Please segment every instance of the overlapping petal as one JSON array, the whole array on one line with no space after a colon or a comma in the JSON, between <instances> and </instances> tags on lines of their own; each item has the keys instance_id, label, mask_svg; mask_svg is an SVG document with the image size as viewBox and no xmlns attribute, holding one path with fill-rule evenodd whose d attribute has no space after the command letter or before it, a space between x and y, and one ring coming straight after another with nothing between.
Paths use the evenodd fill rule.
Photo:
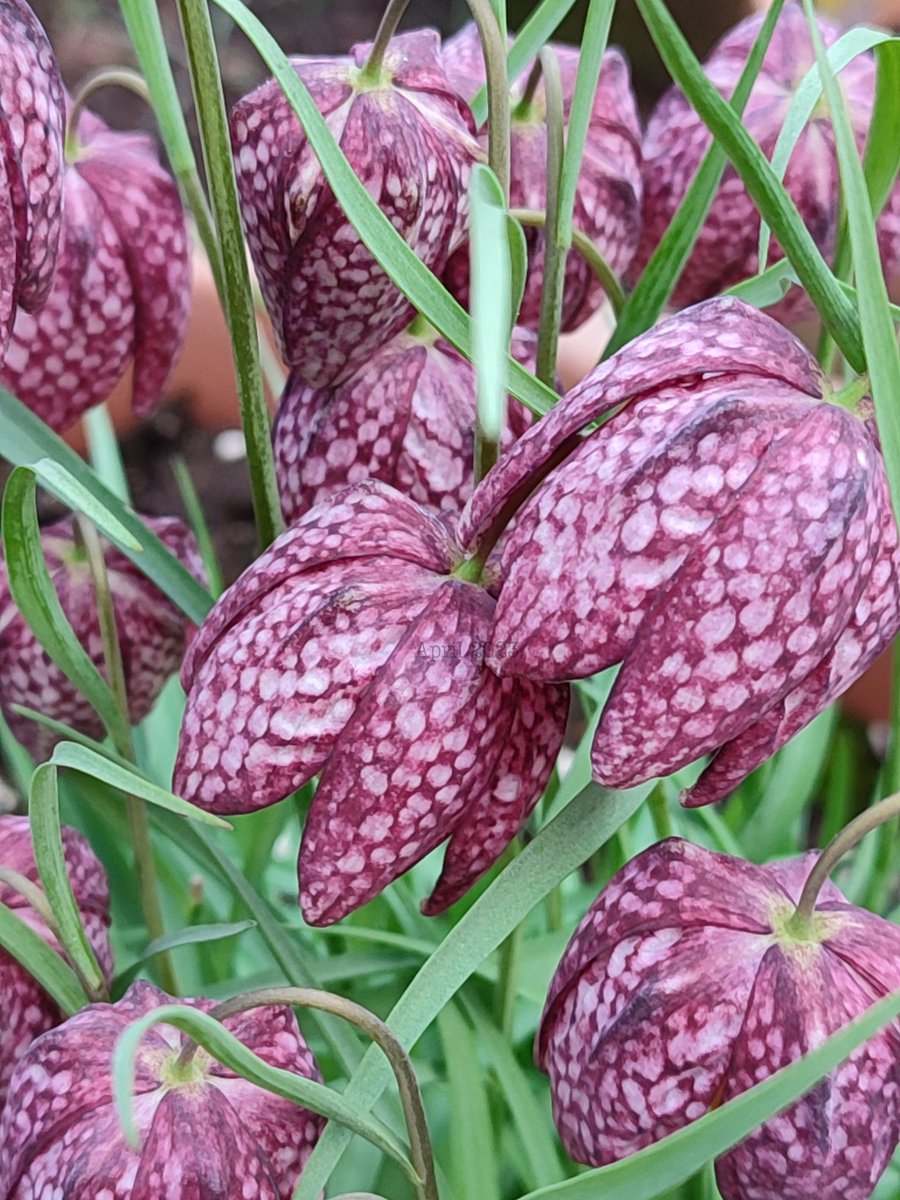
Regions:
<instances>
[{"instance_id":1,"label":"overlapping petal","mask_svg":"<svg viewBox=\"0 0 900 1200\"><path fill-rule=\"evenodd\" d=\"M564 687L504 681L486 665L495 601L489 589L452 574L464 556L439 521L407 497L374 480L331 496L306 514L221 598L195 640L182 673L188 699L175 770L175 788L189 799L216 812L246 812L275 802L321 772L304 833L299 866L301 904L306 920L317 925L336 921L380 892L388 883L450 837L444 876L426 909L435 913L454 901L492 864L520 827L546 786L565 728L568 695Z\"/></svg>"},{"instance_id":2,"label":"overlapping petal","mask_svg":"<svg viewBox=\"0 0 900 1200\"><path fill-rule=\"evenodd\" d=\"M457 513L472 493L476 399L475 373L470 363L442 339L405 332L380 347L362 367L333 388L314 388L292 373L280 400L272 437L283 512L288 523L345 485L373 478L392 485L424 507L449 514ZM502 442L506 447L529 425L529 413L511 397ZM514 346L520 358L533 361L534 337L520 330Z\"/></svg>"},{"instance_id":3,"label":"overlapping petal","mask_svg":"<svg viewBox=\"0 0 900 1200\"><path fill-rule=\"evenodd\" d=\"M24 1200L51 1185L76 1200L95 1200L107 1190L111 1196L127 1195L142 1200L180 1200L189 1195L210 1200L232 1200L238 1193L250 1200L276 1200L291 1193L322 1129L322 1118L258 1088L200 1054L204 1069L201 1080L183 1085L172 1082L171 1069L183 1045L183 1036L170 1027L156 1026L145 1036L137 1055L135 1112L141 1143L137 1151L126 1144L112 1096L112 1061L117 1039L131 1022L172 1001L149 983L138 982L115 1004L90 1006L32 1044L11 1081L11 1102L0 1125L0 1192L11 1200ZM290 1010L279 1008L227 1019L226 1027L269 1064L314 1080L321 1077ZM209 1011L210 1001L179 1001Z\"/></svg>"},{"instance_id":4,"label":"overlapping petal","mask_svg":"<svg viewBox=\"0 0 900 1200\"><path fill-rule=\"evenodd\" d=\"M783 929L816 855L763 868L671 838L637 855L599 896L578 929L552 981L538 1039L538 1063L550 1074L555 1119L566 1148L577 1160L598 1166L619 1160L681 1128L807 1053L894 988L900 975L900 936L895 926L847 903L832 884L822 889L808 939ZM867 1200L900 1138L900 1058L896 1030L888 1029L869 1041L803 1099L768 1122L717 1162L717 1181L724 1200L768 1200L775 1195L801 1200L816 1194L826 1200Z\"/></svg>"},{"instance_id":5,"label":"overlapping petal","mask_svg":"<svg viewBox=\"0 0 900 1200\"><path fill-rule=\"evenodd\" d=\"M77 153L64 175L65 203L60 261L48 298L37 313L18 311L0 380L56 431L63 431L87 410L105 399L133 362L132 403L137 414L146 414L158 401L182 343L187 321L190 290L188 230L175 181L159 163L152 142L141 135L112 132L94 115L84 112L79 120Z\"/></svg>"},{"instance_id":6,"label":"overlapping petal","mask_svg":"<svg viewBox=\"0 0 900 1200\"><path fill-rule=\"evenodd\" d=\"M270 81L235 105L231 119L232 140L245 230L265 300L285 359L312 386L323 387L347 376L408 324L415 312L373 258L339 206L278 83ZM470 113L440 68L438 37L433 31L423 30L393 38L384 60L384 81L375 86L359 78L370 47L355 46L349 57L329 60L294 59L294 65L361 181L402 236L432 271L440 274L459 239L466 206L468 173L481 154L473 136Z\"/></svg>"}]
</instances>

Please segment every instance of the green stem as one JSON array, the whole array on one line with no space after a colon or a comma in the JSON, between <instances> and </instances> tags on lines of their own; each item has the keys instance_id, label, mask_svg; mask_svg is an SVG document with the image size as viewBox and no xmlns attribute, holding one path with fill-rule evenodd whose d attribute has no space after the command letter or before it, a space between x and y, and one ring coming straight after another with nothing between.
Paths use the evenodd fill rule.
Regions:
<instances>
[{"instance_id":1,"label":"green stem","mask_svg":"<svg viewBox=\"0 0 900 1200\"><path fill-rule=\"evenodd\" d=\"M259 345L230 146L228 124L207 0L176 0L187 53L222 264L225 314L230 328L258 534L263 548L269 545L283 528L271 441L269 415L265 400L259 353Z\"/></svg>"},{"instance_id":2,"label":"green stem","mask_svg":"<svg viewBox=\"0 0 900 1200\"><path fill-rule=\"evenodd\" d=\"M100 90L112 86L121 87L131 92L146 103L151 104L150 91L145 79L138 73L126 67L110 67L100 69L87 77L82 83L73 97L67 123L66 140L66 157L70 160L77 155L78 147L77 131L80 118L88 102Z\"/></svg>"},{"instance_id":3,"label":"green stem","mask_svg":"<svg viewBox=\"0 0 900 1200\"><path fill-rule=\"evenodd\" d=\"M425 1112L417 1079L408 1054L389 1026L367 1009L343 997L322 990L297 987L280 987L248 992L226 1001L212 1010L211 1015L220 1021L255 1008L271 1005L308 1008L332 1014L352 1024L364 1033L382 1050L389 1062L397 1083L409 1135L412 1162L420 1181L416 1188L418 1200L439 1200L435 1167ZM179 1057L178 1066L186 1066L196 1049L196 1043L188 1039Z\"/></svg>"},{"instance_id":4,"label":"green stem","mask_svg":"<svg viewBox=\"0 0 900 1200\"><path fill-rule=\"evenodd\" d=\"M490 167L500 182L504 195L508 201L510 173L510 104L506 49L498 20L490 0L467 0L481 40L487 83L488 113L488 159Z\"/></svg>"},{"instance_id":5,"label":"green stem","mask_svg":"<svg viewBox=\"0 0 900 1200\"><path fill-rule=\"evenodd\" d=\"M522 95L512 111L511 118L515 121L527 121L531 114L531 107L537 87L542 76L542 58L540 53L535 59L529 72Z\"/></svg>"},{"instance_id":6,"label":"green stem","mask_svg":"<svg viewBox=\"0 0 900 1200\"><path fill-rule=\"evenodd\" d=\"M544 244L544 267L541 296L536 368L536 376L549 387L554 388L559 334L561 326L565 275L568 247L560 244L562 171L565 151L565 124L561 78L558 57L551 47L545 45L539 56L545 84L547 144L546 165L546 214Z\"/></svg>"},{"instance_id":7,"label":"green stem","mask_svg":"<svg viewBox=\"0 0 900 1200\"><path fill-rule=\"evenodd\" d=\"M127 688L106 564L100 539L93 524L79 514L76 519L78 533L87 555L94 588L105 664L109 684L124 719L125 732L114 739L116 752L133 764L136 760L129 721ZM137 886L149 941L155 941L166 935L158 893L155 862L149 820L145 805L135 797L125 794L126 811L135 859ZM159 969L163 987L173 995L178 995L178 985L171 956L165 952L159 956Z\"/></svg>"},{"instance_id":8,"label":"green stem","mask_svg":"<svg viewBox=\"0 0 900 1200\"><path fill-rule=\"evenodd\" d=\"M383 61L390 41L396 32L404 14L411 0L389 0L374 38L368 58L360 73L360 78L373 83L381 80Z\"/></svg>"},{"instance_id":9,"label":"green stem","mask_svg":"<svg viewBox=\"0 0 900 1200\"><path fill-rule=\"evenodd\" d=\"M146 83L171 168L179 184L184 201L193 215L198 235L207 255L220 297L224 300L224 287L219 246L207 197L199 176L191 142L168 57L166 44L156 4L149 0L120 0L120 7Z\"/></svg>"},{"instance_id":10,"label":"green stem","mask_svg":"<svg viewBox=\"0 0 900 1200\"><path fill-rule=\"evenodd\" d=\"M868 374L864 373L853 380L843 388L836 390L832 390L828 395L826 387L826 398L832 403L840 406L850 411L854 411L859 401L871 392L871 384Z\"/></svg>"},{"instance_id":11,"label":"green stem","mask_svg":"<svg viewBox=\"0 0 900 1200\"><path fill-rule=\"evenodd\" d=\"M584 232L577 228L572 229L572 246L585 260L602 285L616 316L620 313L627 299L621 283L598 247ZM512 209L509 214L522 225L543 228L550 226L550 213L537 210Z\"/></svg>"},{"instance_id":12,"label":"green stem","mask_svg":"<svg viewBox=\"0 0 900 1200\"><path fill-rule=\"evenodd\" d=\"M829 844L822 853L808 876L790 923L791 930L806 931L814 915L817 897L822 887L841 858L852 849L867 834L900 816L900 791L885 798L852 820Z\"/></svg>"}]
</instances>

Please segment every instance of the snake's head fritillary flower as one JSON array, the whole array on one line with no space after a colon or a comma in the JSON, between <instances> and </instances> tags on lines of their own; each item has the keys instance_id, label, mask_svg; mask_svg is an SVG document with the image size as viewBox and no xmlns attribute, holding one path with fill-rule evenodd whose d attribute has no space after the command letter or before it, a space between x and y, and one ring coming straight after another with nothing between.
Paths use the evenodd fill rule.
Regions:
<instances>
[{"instance_id":1,"label":"snake's head fritillary flower","mask_svg":"<svg viewBox=\"0 0 900 1200\"><path fill-rule=\"evenodd\" d=\"M634 266L636 272L643 268L671 220L710 145L710 134L683 94L674 87L662 96L649 120L643 146L644 168L643 235ZM711 297L757 272L760 214L731 166L724 175L694 249L673 295L678 308ZM797 87L816 60L805 15L799 4L789 3L783 9L741 121L766 155L771 157ZM833 252L839 219L839 175L831 121L826 108L821 105L799 135L783 180L816 244L827 257ZM754 16L735 27L713 50L703 69L724 96L730 97L761 29L762 16ZM863 145L871 118L875 85L875 67L871 54L859 54L844 66L837 78L845 94L858 142ZM795 321L812 313L811 303L798 286L770 311L781 320ZM826 45L834 44L842 29L820 18L820 28ZM784 257L779 246L773 242L769 261ZM883 238L882 251L890 249Z\"/></svg>"},{"instance_id":2,"label":"snake's head fritillary flower","mask_svg":"<svg viewBox=\"0 0 900 1200\"><path fill-rule=\"evenodd\" d=\"M894 924L849 903L831 883L821 890L812 920L801 935L789 923L816 854L761 867L672 838L655 845L632 860L601 893L575 933L552 980L536 1047L539 1064L550 1076L556 1124L568 1152L578 1161L601 1166L624 1158L678 1130L811 1051L900 984L900 931ZM900 1034L894 1024L872 1038L798 1102L768 1122L716 1162L717 1181L723 1200L868 1200L900 1137Z\"/></svg>"},{"instance_id":3,"label":"snake's head fritillary flower","mask_svg":"<svg viewBox=\"0 0 900 1200\"><path fill-rule=\"evenodd\" d=\"M0 560L0 705L15 736L39 759L45 757L59 738L45 727L14 711L12 705L24 705L62 722L91 737L102 737L103 727L98 715L41 647L10 595L5 564ZM129 715L133 725L147 715L167 679L178 668L184 652L187 618L118 548L106 546L105 557L129 702ZM86 553L75 539L71 518L66 518L42 530L42 548L61 606L77 637L98 669L105 674L103 647L92 577ZM205 579L203 566L192 534L181 520L174 518L145 518L146 524L199 580Z\"/></svg>"},{"instance_id":4,"label":"snake's head fritillary flower","mask_svg":"<svg viewBox=\"0 0 900 1200\"><path fill-rule=\"evenodd\" d=\"M409 329L382 346L354 374L331 388L314 388L292 373L279 402L273 434L276 467L284 517L289 524L315 504L349 484L372 478L387 482L423 506L449 514L458 514L472 492L476 393L475 371L466 359L431 330L420 333ZM510 396L501 446L506 447L530 425L529 412ZM535 339L527 330L517 330L512 351L523 364L533 366Z\"/></svg>"},{"instance_id":5,"label":"snake's head fritillary flower","mask_svg":"<svg viewBox=\"0 0 900 1200\"><path fill-rule=\"evenodd\" d=\"M0 218L0 359L6 346L17 306L30 311L40 307L48 297L60 243L65 120L66 116L65 96L59 69L44 30L25 0L4 0L0 7Z\"/></svg>"},{"instance_id":6,"label":"snake's head fritillary flower","mask_svg":"<svg viewBox=\"0 0 900 1200\"><path fill-rule=\"evenodd\" d=\"M615 274L622 275L631 264L640 238L642 188L640 119L631 86L628 64L618 49L610 49L604 55L599 82L593 101L573 212L573 225L598 247ZM514 87L510 151L510 207L543 212L547 206L547 145L546 102L542 80L526 100L523 95L530 68L525 69ZM562 324L564 331L577 327L604 301L603 287L583 257L574 250L569 254L565 275ZM485 82L484 64L476 27L471 22L443 46L442 61L451 81L468 101ZM518 319L527 328L536 329L539 322L544 253L544 233L537 228L525 227L529 271ZM570 46L553 45L560 67L565 122L569 120L580 53ZM469 280L469 248L465 245L452 258L445 278L450 289L467 303Z\"/></svg>"},{"instance_id":7,"label":"snake's head fritillary flower","mask_svg":"<svg viewBox=\"0 0 900 1200\"><path fill-rule=\"evenodd\" d=\"M4 951L0 949L0 993L4 997L0 1015L0 1112L4 1107L11 1075L18 1060L37 1036L61 1022L63 1016L54 1001L21 965ZM74 829L63 826L62 835L65 860L72 888L85 930L102 970L109 981L112 971L112 956L108 938L109 898L106 873L85 839ZM0 815L0 869L15 873L40 887L28 818L19 816ZM0 902L10 909L57 952L61 949L42 918L16 889L5 882L0 882Z\"/></svg>"},{"instance_id":8,"label":"snake's head fritillary flower","mask_svg":"<svg viewBox=\"0 0 900 1200\"><path fill-rule=\"evenodd\" d=\"M167 1003L178 1003L208 1011L215 1006L209 1000L175 1001L148 983L139 981L116 1004L93 1004L35 1041L21 1059L11 1081L9 1102L0 1125L0 1193L8 1200L54 1194L80 1199L127 1196L137 1200L237 1200L281 1200L290 1196L322 1130L322 1118L235 1075L202 1050L197 1050L187 1071L178 1064L185 1037L169 1025L154 1025L142 1040L137 1055L134 1087L139 1149L134 1150L125 1140L113 1098L112 1064L117 1041L129 1025ZM318 1081L320 1074L289 1007L266 1007L224 1020L225 1027L248 1048L272 1066Z\"/></svg>"},{"instance_id":9,"label":"snake's head fritillary flower","mask_svg":"<svg viewBox=\"0 0 900 1200\"><path fill-rule=\"evenodd\" d=\"M551 472L526 501L504 543L494 639L513 648L502 661L487 660L501 673L550 682L581 677L623 663L599 724L593 751L594 776L610 787L627 787L719 751L686 802L718 800L849 686L888 643L900 625L900 562L880 451L869 421L825 399L822 375L806 349L775 321L739 301L722 298L687 310L634 341L586 377L549 415L520 438L478 488L460 520L460 535L476 545L508 503L539 473ZM578 437L593 421L615 412L600 429Z\"/></svg>"},{"instance_id":10,"label":"snake's head fritillary flower","mask_svg":"<svg viewBox=\"0 0 900 1200\"><path fill-rule=\"evenodd\" d=\"M231 117L232 141L245 231L265 301L285 359L309 385L322 388L350 374L413 319L414 311L368 251L338 203L278 82L271 80L236 104ZM439 36L432 30L421 30L394 37L385 55L380 78L374 82L363 72L370 46L355 45L347 57L331 59L295 58L292 63L360 180L398 231L431 271L440 274L460 237L471 165L480 157L469 110L448 81L439 61Z\"/></svg>"},{"instance_id":11,"label":"snake's head fritillary flower","mask_svg":"<svg viewBox=\"0 0 900 1200\"><path fill-rule=\"evenodd\" d=\"M141 134L112 132L94 115L84 110L79 119L72 160L65 169L63 228L59 262L49 298L37 313L18 311L0 380L55 430L64 431L88 409L105 400L131 363L133 407L138 414L145 414L156 404L181 347L186 326L190 294L189 240L184 213L174 179L160 164L152 140Z\"/></svg>"},{"instance_id":12,"label":"snake's head fritillary flower","mask_svg":"<svg viewBox=\"0 0 900 1200\"><path fill-rule=\"evenodd\" d=\"M455 900L493 863L520 827L544 789L562 739L568 703L567 688L499 677L484 662L491 641L494 598L489 590L454 573L464 558L439 519L385 484L371 480L327 499L300 518L220 599L189 648L182 675L188 699L175 770L175 788L190 801L216 813L246 813L276 802L320 774L304 832L299 865L301 905L307 922L330 924L368 900L449 837L443 873L425 911L438 912Z\"/></svg>"}]
</instances>

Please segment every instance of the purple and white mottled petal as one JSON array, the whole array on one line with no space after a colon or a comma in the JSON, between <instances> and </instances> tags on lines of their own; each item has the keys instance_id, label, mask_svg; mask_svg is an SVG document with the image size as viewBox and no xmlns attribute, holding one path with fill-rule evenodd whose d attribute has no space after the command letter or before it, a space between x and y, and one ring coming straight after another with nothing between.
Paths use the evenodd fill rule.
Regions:
<instances>
[{"instance_id":1,"label":"purple and white mottled petal","mask_svg":"<svg viewBox=\"0 0 900 1200\"><path fill-rule=\"evenodd\" d=\"M5 353L14 320L16 305L16 275L17 253L14 210L6 170L5 156L0 152L0 361Z\"/></svg>"},{"instance_id":2,"label":"purple and white mottled petal","mask_svg":"<svg viewBox=\"0 0 900 1200\"><path fill-rule=\"evenodd\" d=\"M451 833L470 796L488 788L501 750L493 729L504 707L501 681L483 668L484 646L489 637L493 602L483 589L449 578L436 589L430 602L410 624L396 648L363 697L324 768L304 832L299 865L301 905L307 923L328 925L360 906L443 841Z\"/></svg>"},{"instance_id":3,"label":"purple and white mottled petal","mask_svg":"<svg viewBox=\"0 0 900 1200\"><path fill-rule=\"evenodd\" d=\"M60 1187L75 1200L233 1200L238 1184L246 1200L277 1200L291 1193L320 1132L322 1119L224 1072L202 1049L194 1060L205 1071L200 1081L181 1087L168 1084L165 1079L183 1044L183 1036L167 1026L155 1026L145 1035L137 1055L135 1112L142 1145L138 1151L127 1149L111 1094L111 1062L117 1039L129 1023L171 999L148 983L138 982L115 1005L92 1005L31 1046L12 1080L14 1100L4 1114L0 1152L0 1190L12 1200L42 1195L47 1186ZM227 1027L247 1046L270 1064L316 1079L321 1077L289 1009L266 1009L271 1025L252 1013L226 1021ZM211 1002L186 1000L181 1002L209 1012Z\"/></svg>"},{"instance_id":4,"label":"purple and white mottled petal","mask_svg":"<svg viewBox=\"0 0 900 1200\"><path fill-rule=\"evenodd\" d=\"M230 124L245 231L284 357L311 386L322 387L346 377L410 322L414 310L375 261L340 208L279 87L271 81L236 105ZM357 89L352 85L369 47L354 46L351 58L328 62L294 59L295 67L361 181L400 234L432 271L440 273L457 242L465 210L468 173L480 154L470 123L472 117L441 69L437 34L423 30L393 38L383 61L388 82L375 89Z\"/></svg>"},{"instance_id":5,"label":"purple and white mottled petal","mask_svg":"<svg viewBox=\"0 0 900 1200\"><path fill-rule=\"evenodd\" d=\"M433 574L411 564L375 559L371 583L360 569L331 589L326 571L310 591L285 587L281 604L256 609L218 637L191 679L190 701L183 722L174 772L175 790L196 805L221 813L251 812L281 799L319 773L352 715L362 692L388 659L416 612L428 603L439 581Z\"/></svg>"},{"instance_id":6,"label":"purple and white mottled petal","mask_svg":"<svg viewBox=\"0 0 900 1200\"><path fill-rule=\"evenodd\" d=\"M185 216L175 179L159 164L154 147L142 138L100 130L87 141L74 168L95 191L118 234L134 306L133 376L132 401L135 413L145 416L156 404L179 353L186 329L190 296L190 245Z\"/></svg>"},{"instance_id":7,"label":"purple and white mottled petal","mask_svg":"<svg viewBox=\"0 0 900 1200\"><path fill-rule=\"evenodd\" d=\"M440 574L448 572L453 565L448 535L443 525L402 494L377 480L369 480L335 494L302 516L261 555L219 599L190 646L182 668L182 678L186 691L212 645L231 625L255 607L269 603L277 588L305 572L343 560L357 561L374 556L390 556Z\"/></svg>"},{"instance_id":8,"label":"purple and white mottled petal","mask_svg":"<svg viewBox=\"0 0 900 1200\"><path fill-rule=\"evenodd\" d=\"M828 1200L867 1200L892 1155L900 1132L900 1090L897 1034L890 1029L876 1035L794 1106L772 1119L718 1161L716 1175L723 1200L769 1200L774 1193L786 1200L806 1200L813 1195ZM874 1000L841 962L812 944L795 947L771 947L759 970L742 1029L736 1039L722 1100L729 1100L815 1048L869 1007Z\"/></svg>"},{"instance_id":9,"label":"purple and white mottled petal","mask_svg":"<svg viewBox=\"0 0 900 1200\"><path fill-rule=\"evenodd\" d=\"M7 216L11 207L16 244L14 289L16 302L30 311L41 306L49 295L61 234L62 184L64 169L63 143L66 115L65 96L59 68L43 28L25 0L4 0L0 7L0 39L4 48L0 72L0 157L3 161L2 182L7 197L2 204Z\"/></svg>"},{"instance_id":10,"label":"purple and white mottled petal","mask_svg":"<svg viewBox=\"0 0 900 1200\"><path fill-rule=\"evenodd\" d=\"M273 446L283 514L289 525L322 500L347 486L372 478L394 485L397 465L409 424L412 398L419 380L427 353L424 346L407 343L403 334L371 357L358 371L336 387L316 388L307 384L296 372L292 372L279 403L273 430Z\"/></svg>"},{"instance_id":11,"label":"purple and white mottled petal","mask_svg":"<svg viewBox=\"0 0 900 1200\"><path fill-rule=\"evenodd\" d=\"M621 941L670 927L681 929L714 927L763 936L769 927L770 903L784 897L765 869L728 855L718 854L679 838L670 838L656 844L626 864L606 886L578 926L553 977L544 1010L543 1024L551 1023L554 1007L564 990L572 986L578 975L597 955L606 955ZM537 1054L539 1064L543 1063L545 1033L540 1033ZM732 884L724 889L721 880L726 873Z\"/></svg>"},{"instance_id":12,"label":"purple and white mottled petal","mask_svg":"<svg viewBox=\"0 0 900 1200\"><path fill-rule=\"evenodd\" d=\"M107 398L124 372L135 346L135 307L121 240L99 196L72 167L65 175L65 215L58 267L47 301L37 314L18 309L4 363L0 369L0 381L57 432L66 431L86 410Z\"/></svg>"},{"instance_id":13,"label":"purple and white mottled petal","mask_svg":"<svg viewBox=\"0 0 900 1200\"><path fill-rule=\"evenodd\" d=\"M672 771L736 737L802 681L832 649L850 619L867 580L863 568L875 553L881 530L871 511L876 493L873 468L874 449L861 422L841 408L821 404L767 453L764 467L753 474L736 504L695 544L690 555L643 622L620 671L598 727L592 753L594 777L617 788Z\"/></svg>"},{"instance_id":14,"label":"purple and white mottled petal","mask_svg":"<svg viewBox=\"0 0 900 1200\"><path fill-rule=\"evenodd\" d=\"M503 707L498 714L495 735L502 748L494 769L490 786L480 793L475 793L455 826L447 847L440 877L431 895L421 908L426 915L436 915L456 902L488 868L494 864L521 828L545 789L563 740L569 704L569 688L536 684L526 680L503 682ZM502 720L508 715L508 725Z\"/></svg>"},{"instance_id":15,"label":"purple and white mottled petal","mask_svg":"<svg viewBox=\"0 0 900 1200\"><path fill-rule=\"evenodd\" d=\"M503 546L503 585L498 602L496 640L513 647L513 654L490 664L502 674L524 675L533 679L570 679L593 674L621 660L658 592L681 566L694 543L731 507L771 443L783 437L810 412L810 403L789 386L769 380L762 389L758 377L712 377L700 385L661 389L635 402L584 441L523 507Z\"/></svg>"},{"instance_id":16,"label":"purple and white mottled petal","mask_svg":"<svg viewBox=\"0 0 900 1200\"><path fill-rule=\"evenodd\" d=\"M877 502L872 505L873 520L881 524L882 544L868 573L865 588L849 622L826 658L777 705L736 738L721 747L694 786L683 793L682 803L689 807L697 807L723 799L753 770L769 758L834 701L871 666L900 630L900 552L882 464L877 460ZM868 564L864 564L860 571L866 572Z\"/></svg>"},{"instance_id":17,"label":"purple and white mottled petal","mask_svg":"<svg viewBox=\"0 0 900 1200\"><path fill-rule=\"evenodd\" d=\"M574 437L586 426L618 406L664 386L675 386L713 374L745 374L782 382L815 399L822 396L821 373L813 358L802 344L759 311L734 298L720 297L666 320L597 367L546 416L519 439L481 483L461 516L458 535L463 546L473 544L491 525L511 495L530 484L529 476L575 448Z\"/></svg>"},{"instance_id":18,"label":"purple and white mottled petal","mask_svg":"<svg viewBox=\"0 0 900 1200\"><path fill-rule=\"evenodd\" d=\"M626 1157L702 1116L717 1099L728 1069L731 1051L766 943L754 934L716 928L682 928L676 922L622 939L593 959L557 1000L542 1029L543 1063L551 1078L555 1120L568 1153L578 1161L601 1165Z\"/></svg>"}]
</instances>

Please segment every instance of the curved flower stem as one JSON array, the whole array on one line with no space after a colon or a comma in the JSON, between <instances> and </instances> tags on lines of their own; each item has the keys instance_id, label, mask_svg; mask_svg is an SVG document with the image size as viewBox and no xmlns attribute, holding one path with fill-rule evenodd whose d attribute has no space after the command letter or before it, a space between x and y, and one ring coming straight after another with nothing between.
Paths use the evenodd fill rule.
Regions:
<instances>
[{"instance_id":1,"label":"curved flower stem","mask_svg":"<svg viewBox=\"0 0 900 1200\"><path fill-rule=\"evenodd\" d=\"M270 422L263 387L257 330L232 160L228 124L207 0L176 0L187 53L221 259L224 287L223 300L232 343L258 535L263 549L281 532L283 525L270 432Z\"/></svg>"},{"instance_id":2,"label":"curved flower stem","mask_svg":"<svg viewBox=\"0 0 900 1200\"><path fill-rule=\"evenodd\" d=\"M488 115L488 158L490 167L500 182L504 195L508 201L510 177L510 106L506 48L498 20L490 0L467 0L480 37L484 58L487 83Z\"/></svg>"},{"instance_id":3,"label":"curved flower stem","mask_svg":"<svg viewBox=\"0 0 900 1200\"><path fill-rule=\"evenodd\" d=\"M76 528L87 555L95 593L101 637L108 681L123 717L127 735L115 739L115 750L130 762L136 762L128 712L127 688L115 619L114 607L101 541L93 524L79 514L76 518ZM165 928L158 895L154 854L146 806L132 795L126 795L126 811L135 858L137 885L149 941L156 941L165 935ZM163 987L172 994L178 995L178 986L171 955L167 952L159 955L159 970Z\"/></svg>"},{"instance_id":4,"label":"curved flower stem","mask_svg":"<svg viewBox=\"0 0 900 1200\"><path fill-rule=\"evenodd\" d=\"M67 153L77 145L77 126L82 113L91 98L102 89L113 86L121 87L131 92L149 105L151 102L149 89L144 77L132 69L122 66L117 66L100 69L90 74L82 83L74 95L67 122L66 145Z\"/></svg>"},{"instance_id":5,"label":"curved flower stem","mask_svg":"<svg viewBox=\"0 0 900 1200\"><path fill-rule=\"evenodd\" d=\"M547 153L546 158L546 203L544 249L544 264L535 373L540 380L552 388L556 378L556 363L564 294L564 284L568 247L560 242L560 211L562 172L565 150L565 124L561 78L558 58L551 46L545 46L538 57L543 72L546 104Z\"/></svg>"},{"instance_id":6,"label":"curved flower stem","mask_svg":"<svg viewBox=\"0 0 900 1200\"><path fill-rule=\"evenodd\" d=\"M417 1079L408 1055L402 1044L387 1025L367 1009L345 998L322 990L298 987L283 987L262 989L245 993L224 1002L212 1010L211 1015L220 1021L255 1008L271 1005L310 1008L337 1016L360 1029L383 1051L391 1066L397 1083L409 1135L412 1162L421 1183L416 1188L418 1200L439 1200L434 1161L425 1112ZM178 1065L185 1066L196 1050L196 1043L188 1040L179 1056Z\"/></svg>"},{"instance_id":7,"label":"curved flower stem","mask_svg":"<svg viewBox=\"0 0 900 1200\"><path fill-rule=\"evenodd\" d=\"M572 246L585 260L602 285L617 317L626 303L627 298L621 283L597 246L583 231L573 227L572 234ZM544 228L550 225L549 213L537 210L513 209L509 214L523 225Z\"/></svg>"},{"instance_id":8,"label":"curved flower stem","mask_svg":"<svg viewBox=\"0 0 900 1200\"><path fill-rule=\"evenodd\" d=\"M826 399L832 403L840 406L852 412L860 400L871 392L871 383L867 373L863 373L844 387L837 390L832 389L828 394L828 383L826 379Z\"/></svg>"},{"instance_id":9,"label":"curved flower stem","mask_svg":"<svg viewBox=\"0 0 900 1200\"><path fill-rule=\"evenodd\" d=\"M867 834L900 815L900 791L885 798L859 815L837 834L822 853L808 876L790 923L792 931L806 930L814 915L816 902L819 892L841 858L853 848Z\"/></svg>"},{"instance_id":10,"label":"curved flower stem","mask_svg":"<svg viewBox=\"0 0 900 1200\"><path fill-rule=\"evenodd\" d=\"M672 837L674 832L671 816L663 784L659 782L655 787L648 798L648 806L657 838L661 841Z\"/></svg>"},{"instance_id":11,"label":"curved flower stem","mask_svg":"<svg viewBox=\"0 0 900 1200\"><path fill-rule=\"evenodd\" d=\"M368 58L360 73L362 79L372 82L378 81L381 77L384 57L390 41L396 32L404 14L411 0L389 0L374 38Z\"/></svg>"},{"instance_id":12,"label":"curved flower stem","mask_svg":"<svg viewBox=\"0 0 900 1200\"><path fill-rule=\"evenodd\" d=\"M540 53L533 63L528 75L522 95L512 111L512 120L527 120L529 115L532 102L542 75L542 57Z\"/></svg>"}]
</instances>

